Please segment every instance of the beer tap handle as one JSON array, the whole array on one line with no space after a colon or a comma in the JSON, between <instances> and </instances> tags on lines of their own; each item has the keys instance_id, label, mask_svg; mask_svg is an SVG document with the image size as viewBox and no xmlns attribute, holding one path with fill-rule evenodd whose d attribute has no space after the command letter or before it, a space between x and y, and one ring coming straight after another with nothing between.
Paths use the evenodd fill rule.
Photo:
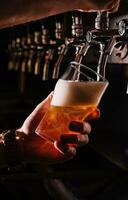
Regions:
<instances>
[{"instance_id":1,"label":"beer tap handle","mask_svg":"<svg viewBox=\"0 0 128 200\"><path fill-rule=\"evenodd\" d=\"M41 56L39 51L38 50L35 63L34 68L34 75L39 75L40 71L40 66L41 60L40 56Z\"/></svg>"},{"instance_id":2,"label":"beer tap handle","mask_svg":"<svg viewBox=\"0 0 128 200\"><path fill-rule=\"evenodd\" d=\"M121 19L117 25L118 25L118 30L120 37L121 35L120 41L121 39L121 46L124 45L126 45L127 43L127 48L128 48L128 19L122 19L122 21ZM126 89L126 94L128 94L128 69L126 69L126 78L127 82ZM125 56L121 59L125 59L128 55L128 49L126 53Z\"/></svg>"},{"instance_id":3,"label":"beer tap handle","mask_svg":"<svg viewBox=\"0 0 128 200\"><path fill-rule=\"evenodd\" d=\"M9 62L8 60L8 69L9 71L14 70L15 63L16 59L16 52L15 45L15 41L13 38L12 40L8 46Z\"/></svg>"},{"instance_id":4,"label":"beer tap handle","mask_svg":"<svg viewBox=\"0 0 128 200\"><path fill-rule=\"evenodd\" d=\"M36 54L34 49L30 49L29 52L27 63L27 72L29 73L33 73L33 67L35 63L35 60L34 62L35 59L34 60L35 55Z\"/></svg>"},{"instance_id":5,"label":"beer tap handle","mask_svg":"<svg viewBox=\"0 0 128 200\"><path fill-rule=\"evenodd\" d=\"M87 32L86 39L89 44L90 42L90 45L99 45L99 50L100 54L97 68L97 72L101 74L104 78L105 76L105 72L108 59L109 55L111 55L114 48L120 41L120 37L118 31L118 29L109 29L109 13L105 11L105 12L98 11L97 14L95 21L95 29Z\"/></svg>"},{"instance_id":6,"label":"beer tap handle","mask_svg":"<svg viewBox=\"0 0 128 200\"><path fill-rule=\"evenodd\" d=\"M53 79L56 79L60 76L59 75L61 64L65 54L66 54L68 50L68 46L65 45L67 44L64 44L58 47L58 56L59 54L57 61L55 62L52 76Z\"/></svg>"},{"instance_id":7,"label":"beer tap handle","mask_svg":"<svg viewBox=\"0 0 128 200\"><path fill-rule=\"evenodd\" d=\"M51 66L51 62L53 58L54 53L54 49L50 48L46 51L45 60L45 62L43 67L42 80L48 80L49 76L50 66L51 68L50 64Z\"/></svg>"},{"instance_id":8,"label":"beer tap handle","mask_svg":"<svg viewBox=\"0 0 128 200\"><path fill-rule=\"evenodd\" d=\"M42 43L42 39L41 30L36 30L34 33L34 42L36 53L36 55L34 67L34 75L39 75L41 70L41 57Z\"/></svg>"},{"instance_id":9,"label":"beer tap handle","mask_svg":"<svg viewBox=\"0 0 128 200\"><path fill-rule=\"evenodd\" d=\"M81 63L84 56L86 56L87 53L91 45L89 45L91 44L87 42L76 46L76 55L74 60L79 63Z\"/></svg>"},{"instance_id":10,"label":"beer tap handle","mask_svg":"<svg viewBox=\"0 0 128 200\"><path fill-rule=\"evenodd\" d=\"M118 40L119 36L118 35L114 35L114 36L110 38L110 40L104 43L100 43L100 51L99 49L100 54L97 68L97 73L101 74L104 78L105 76L105 74L107 62L109 57L112 53L114 48L120 41Z\"/></svg>"},{"instance_id":11,"label":"beer tap handle","mask_svg":"<svg viewBox=\"0 0 128 200\"><path fill-rule=\"evenodd\" d=\"M21 62L20 64L21 58L21 54L22 56L20 44L21 40L19 37L17 38L16 39L16 58L15 67L14 65L15 71L16 71L20 70L20 66Z\"/></svg>"},{"instance_id":12,"label":"beer tap handle","mask_svg":"<svg viewBox=\"0 0 128 200\"><path fill-rule=\"evenodd\" d=\"M52 74L52 79L57 79L59 76L60 69L61 63L63 59L66 46L65 41L64 26L64 15L62 14L58 16L56 16L55 21L55 30L54 32L56 44L56 53L55 57L57 57L57 59L55 59L54 66Z\"/></svg>"},{"instance_id":13,"label":"beer tap handle","mask_svg":"<svg viewBox=\"0 0 128 200\"><path fill-rule=\"evenodd\" d=\"M33 71L33 64L34 66L33 58L35 54L36 49L35 51L34 40L34 34L30 32L29 28L28 26L27 37L26 35L27 39L27 42L28 52L27 67L27 71L28 73L32 73Z\"/></svg>"},{"instance_id":14,"label":"beer tap handle","mask_svg":"<svg viewBox=\"0 0 128 200\"><path fill-rule=\"evenodd\" d=\"M84 45L85 39L83 37L83 26L82 17L82 13L78 11L73 11L71 14L72 23L71 26L71 31L69 35L66 39L64 43L58 48L58 55L59 55L57 60L54 66L54 68L52 78L55 79L59 77L59 74L62 61L64 57L67 53L69 49L73 47L74 48L76 49L75 55L75 59L73 59L73 60L81 62L83 55L83 51L82 51L85 45L85 43ZM60 47L61 49L60 51L59 49Z\"/></svg>"},{"instance_id":15,"label":"beer tap handle","mask_svg":"<svg viewBox=\"0 0 128 200\"><path fill-rule=\"evenodd\" d=\"M118 31L120 36L128 37L128 19L123 19L118 22L120 23L117 23L118 27Z\"/></svg>"}]
</instances>

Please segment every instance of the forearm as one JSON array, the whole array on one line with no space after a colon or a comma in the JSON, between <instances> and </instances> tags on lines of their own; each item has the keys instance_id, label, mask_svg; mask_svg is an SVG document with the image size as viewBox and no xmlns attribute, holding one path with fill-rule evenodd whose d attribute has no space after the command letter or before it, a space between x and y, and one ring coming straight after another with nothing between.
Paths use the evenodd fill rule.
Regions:
<instances>
[{"instance_id":1,"label":"forearm","mask_svg":"<svg viewBox=\"0 0 128 200\"><path fill-rule=\"evenodd\" d=\"M89 12L93 12L99 10L105 10L116 11L118 8L120 0L96 0L98 1L92 0L73 0L75 1L69 0L46 0L48 1L40 0L35 0L37 1L31 0L27 1L25 0L12 0L11 3L11 7L10 5L10 1L6 0L0 2L0 28L10 27L10 26L24 23L29 22L33 20L36 20L44 18L49 16L54 15L65 12L75 10L80 10Z\"/></svg>"},{"instance_id":2,"label":"forearm","mask_svg":"<svg viewBox=\"0 0 128 200\"><path fill-rule=\"evenodd\" d=\"M31 132L29 136L19 129L16 130L11 130L3 131L0 135L0 167L4 167L3 166L10 168L14 168L18 166L23 166L28 163L42 163L42 165L46 165L47 163L47 156L50 150L49 147L44 139L40 138L37 134ZM54 153L53 150L52 153ZM43 153L43 157L42 155Z\"/></svg>"}]
</instances>

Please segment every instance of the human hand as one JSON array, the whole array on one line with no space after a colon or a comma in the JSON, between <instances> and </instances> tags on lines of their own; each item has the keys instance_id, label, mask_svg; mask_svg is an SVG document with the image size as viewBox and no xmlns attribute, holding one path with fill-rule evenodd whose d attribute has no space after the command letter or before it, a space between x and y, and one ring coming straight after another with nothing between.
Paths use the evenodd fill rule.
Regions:
<instances>
[{"instance_id":1,"label":"human hand","mask_svg":"<svg viewBox=\"0 0 128 200\"><path fill-rule=\"evenodd\" d=\"M39 123L48 109L49 108L52 97L52 93L50 93L47 98L38 105L37 106L34 110L27 118L24 122L21 128L16 131L24 134L23 150L24 148L24 157L26 160L33 161L38 161L44 163L44 165L56 163L63 162L70 159L75 156L76 152L76 147L82 146L87 144L89 141L89 136L88 136L91 131L91 127L89 123L87 122L71 122L69 126L70 130L74 131L74 134L70 135L66 135L66 134L61 136L60 141L56 141L53 143L40 137L40 136L35 133L35 131ZM90 115L90 118L95 117ZM79 134L75 134L76 131Z\"/></svg>"}]
</instances>

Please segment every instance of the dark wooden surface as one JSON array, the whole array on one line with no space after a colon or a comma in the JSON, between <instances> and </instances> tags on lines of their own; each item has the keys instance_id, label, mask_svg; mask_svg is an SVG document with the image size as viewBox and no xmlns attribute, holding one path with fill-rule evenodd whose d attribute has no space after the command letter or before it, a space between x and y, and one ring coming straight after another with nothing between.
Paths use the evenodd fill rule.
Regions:
<instances>
[{"instance_id":1,"label":"dark wooden surface","mask_svg":"<svg viewBox=\"0 0 128 200\"><path fill-rule=\"evenodd\" d=\"M46 0L48 1L42 0L36 0L38 1L30 0L29 1L23 0L12 0L10 4L10 0L0 1L0 28L4 28L13 26L15 25L24 23L37 20L46 17L60 13L66 12L69 11L76 10L80 9L84 11L89 11L93 12L97 10L117 10L120 0L108 0L110 1L104 0L100 1L100 0L97 1L93 0L90 1L86 0L87 1L81 0L77 0L73 1L69 0L64 1L52 0Z\"/></svg>"}]
</instances>

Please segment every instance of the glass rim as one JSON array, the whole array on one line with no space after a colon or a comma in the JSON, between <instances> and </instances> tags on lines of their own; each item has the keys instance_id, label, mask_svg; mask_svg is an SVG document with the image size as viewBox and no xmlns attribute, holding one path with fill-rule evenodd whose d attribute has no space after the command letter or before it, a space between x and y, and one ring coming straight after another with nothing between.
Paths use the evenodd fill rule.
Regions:
<instances>
[{"instance_id":1,"label":"glass rim","mask_svg":"<svg viewBox=\"0 0 128 200\"><path fill-rule=\"evenodd\" d=\"M83 75L84 76L86 76L85 74L78 69L75 67L73 65L79 65L88 70L95 74L95 75L100 77L104 82L108 82L108 80L100 74L89 67L81 63L74 61L72 61L68 64L72 66L70 67L74 67L76 69L77 69L77 71ZM93 80L95 79L90 79L92 78L87 76L89 78L89 80Z\"/></svg>"}]
</instances>

